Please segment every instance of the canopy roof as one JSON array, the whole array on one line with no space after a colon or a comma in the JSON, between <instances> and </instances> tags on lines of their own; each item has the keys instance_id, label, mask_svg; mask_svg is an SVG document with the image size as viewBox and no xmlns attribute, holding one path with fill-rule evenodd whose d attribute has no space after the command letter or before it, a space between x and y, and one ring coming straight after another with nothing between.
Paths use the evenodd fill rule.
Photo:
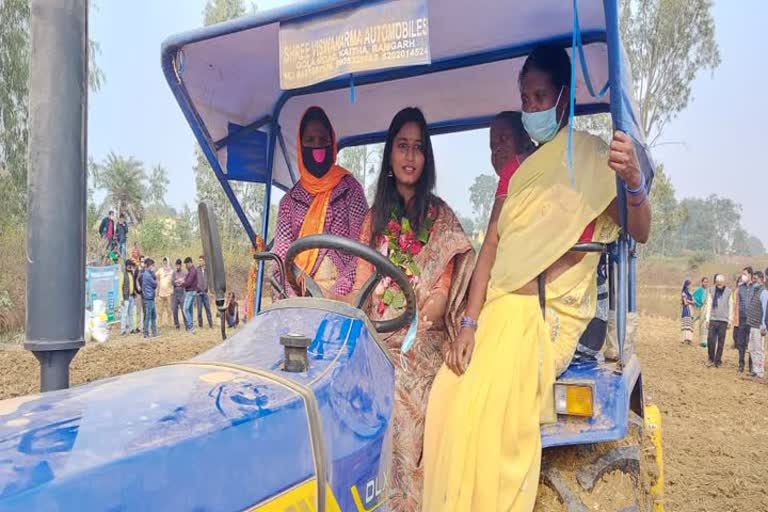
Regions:
<instances>
[{"instance_id":1,"label":"canopy roof","mask_svg":"<svg viewBox=\"0 0 768 512\"><path fill-rule=\"evenodd\" d=\"M299 89L284 91L279 86L279 28L281 23L308 20L371 3L358 0L310 0L173 36L162 45L163 71L181 107L226 191L227 179L243 179L241 154L228 163L228 148L235 148L235 141L262 131L267 164L244 179L274 184L284 189L292 186L296 176L296 140L299 118L309 106L318 105L327 111L342 146L381 140L395 112L408 105L421 107L435 133L485 127L493 115L504 110L521 110L516 78L528 52L540 42L554 42L570 49L574 24L573 3L565 0L521 0L514 3L496 0L429 0L429 33L432 64L381 70L337 78ZM609 82L609 93L594 98L586 88L581 66L577 66L576 113L611 112L615 126L630 133L638 143L645 171L652 176L652 166L644 147L644 137L636 121L629 72L619 38L615 0L578 0L578 14L588 73L595 90ZM354 102L349 88L354 80Z\"/></svg>"}]
</instances>

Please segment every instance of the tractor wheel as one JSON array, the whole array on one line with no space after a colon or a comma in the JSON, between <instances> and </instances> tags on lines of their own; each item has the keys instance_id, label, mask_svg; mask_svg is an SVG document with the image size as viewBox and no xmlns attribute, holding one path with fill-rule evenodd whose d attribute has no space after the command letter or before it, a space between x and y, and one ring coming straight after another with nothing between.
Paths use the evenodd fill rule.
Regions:
<instances>
[{"instance_id":1,"label":"tractor wheel","mask_svg":"<svg viewBox=\"0 0 768 512\"><path fill-rule=\"evenodd\" d=\"M642 418L631 412L627 434L624 439L612 442L550 448L543 451L541 476L535 512L652 512L654 503L651 488L658 478L655 447L650 438L644 431Z\"/></svg>"}]
</instances>

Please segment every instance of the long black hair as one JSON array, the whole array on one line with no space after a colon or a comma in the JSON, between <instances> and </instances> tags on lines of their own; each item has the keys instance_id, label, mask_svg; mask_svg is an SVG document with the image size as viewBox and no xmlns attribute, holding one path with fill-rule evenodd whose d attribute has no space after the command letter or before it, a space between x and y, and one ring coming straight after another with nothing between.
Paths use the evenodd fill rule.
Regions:
<instances>
[{"instance_id":1,"label":"long black hair","mask_svg":"<svg viewBox=\"0 0 768 512\"><path fill-rule=\"evenodd\" d=\"M433 150L427 127L427 122L421 110L415 107L409 107L402 110L395 115L389 127L382 157L381 169L377 182L376 191L372 208L372 237L370 242L373 246L385 229L390 219L391 210L393 206L398 207L402 215L407 217L413 228L417 233L431 205L436 204L436 198L433 193L436 183L436 174ZM391 163L392 152L395 148L395 138L404 125L411 122L416 123L421 130L424 165L423 171L416 185L416 192L409 206L404 204L404 200L396 188L396 180Z\"/></svg>"}]
</instances>

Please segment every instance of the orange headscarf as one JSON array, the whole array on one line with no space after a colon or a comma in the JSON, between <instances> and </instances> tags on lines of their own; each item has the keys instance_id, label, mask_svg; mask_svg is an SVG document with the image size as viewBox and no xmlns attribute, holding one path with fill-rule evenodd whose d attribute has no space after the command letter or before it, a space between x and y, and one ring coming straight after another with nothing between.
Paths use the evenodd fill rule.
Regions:
<instances>
[{"instance_id":1,"label":"orange headscarf","mask_svg":"<svg viewBox=\"0 0 768 512\"><path fill-rule=\"evenodd\" d=\"M329 124L330 133L332 141L332 159L334 163L326 174L319 179L307 170L303 162L302 152L301 127L301 122L298 129L297 150L297 159L300 176L299 182L314 197L310 205L300 230L299 237L323 233L327 211L333 189L338 185L343 178L351 173L342 167L335 164L337 153L337 142L333 127ZM303 252L296 257L295 262L304 272L310 273L315 265L319 256L319 248ZM302 115L302 120L310 110L316 109L323 110L318 107L311 107Z\"/></svg>"}]
</instances>

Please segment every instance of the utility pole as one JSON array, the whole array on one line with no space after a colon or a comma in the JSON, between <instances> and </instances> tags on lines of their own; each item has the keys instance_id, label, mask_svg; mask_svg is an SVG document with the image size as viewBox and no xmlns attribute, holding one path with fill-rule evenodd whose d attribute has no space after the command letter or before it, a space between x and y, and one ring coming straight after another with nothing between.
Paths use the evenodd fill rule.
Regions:
<instances>
[{"instance_id":1,"label":"utility pole","mask_svg":"<svg viewBox=\"0 0 768 512\"><path fill-rule=\"evenodd\" d=\"M40 363L41 373L41 392L69 387L69 363L84 343L86 176L86 135L88 71L87 0L32 0L30 7L31 46L29 112L30 123L29 144L27 250L26 339L25 348L33 352Z\"/></svg>"}]
</instances>

